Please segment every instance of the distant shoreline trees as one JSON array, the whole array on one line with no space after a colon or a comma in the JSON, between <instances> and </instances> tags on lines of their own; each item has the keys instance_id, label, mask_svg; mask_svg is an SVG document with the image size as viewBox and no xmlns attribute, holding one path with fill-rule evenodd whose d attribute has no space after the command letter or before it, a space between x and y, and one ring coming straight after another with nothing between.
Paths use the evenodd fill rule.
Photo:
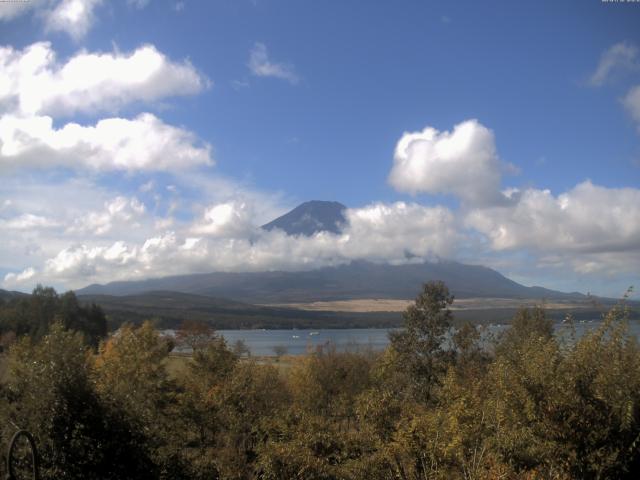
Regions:
<instances>
[{"instance_id":1,"label":"distant shoreline trees","mask_svg":"<svg viewBox=\"0 0 640 480\"><path fill-rule=\"evenodd\" d=\"M107 334L107 319L102 309L94 303L84 305L80 304L74 292L70 291L60 295L52 288L38 285L29 296L10 299L0 306L0 337L3 341L2 346L8 346L15 339L26 335L34 341L38 341L48 333L52 325L59 323L66 329L79 332L83 335L90 346L97 347L99 343Z\"/></svg>"}]
</instances>

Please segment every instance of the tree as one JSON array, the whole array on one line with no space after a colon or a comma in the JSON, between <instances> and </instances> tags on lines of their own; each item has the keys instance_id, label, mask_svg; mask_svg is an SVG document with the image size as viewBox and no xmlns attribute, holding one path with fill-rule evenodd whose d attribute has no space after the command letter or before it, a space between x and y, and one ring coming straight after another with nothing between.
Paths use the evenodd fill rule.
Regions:
<instances>
[{"instance_id":1,"label":"tree","mask_svg":"<svg viewBox=\"0 0 640 480\"><path fill-rule=\"evenodd\" d=\"M24 325L22 328L28 327L28 333L32 339L39 339L48 333L49 327L54 320L59 304L59 299L55 289L48 287L44 287L38 284L28 299L24 300L24 306L21 313L25 316L20 323ZM23 332L18 332L19 335Z\"/></svg>"},{"instance_id":2,"label":"tree","mask_svg":"<svg viewBox=\"0 0 640 480\"><path fill-rule=\"evenodd\" d=\"M95 364L94 379L97 391L102 401L112 411L120 412L122 419L139 438L139 444L146 456L152 459L159 471L155 475L162 477L162 472L172 467L171 462L180 446L176 442L173 432L173 409L176 389L167 372L165 363L171 344L162 338L149 321L136 328L128 323L123 326L101 345Z\"/></svg>"},{"instance_id":3,"label":"tree","mask_svg":"<svg viewBox=\"0 0 640 480\"><path fill-rule=\"evenodd\" d=\"M11 348L9 355L9 383L1 390L9 406L0 410L0 425L4 430L2 437L6 440L13 431L6 430L14 425L31 431L35 437L41 463L43 479L70 479L154 478L148 459L140 449L140 443L131 429L114 410L107 408L95 392L92 378L93 358L84 341L82 334L66 330L60 323L53 323L48 334L37 343L33 343L28 337L24 337Z\"/></svg>"},{"instance_id":4,"label":"tree","mask_svg":"<svg viewBox=\"0 0 640 480\"><path fill-rule=\"evenodd\" d=\"M247 358L251 356L251 352L249 348L246 344L243 339L239 339L234 343L233 347L233 351L238 357L242 357L246 354Z\"/></svg>"},{"instance_id":5,"label":"tree","mask_svg":"<svg viewBox=\"0 0 640 480\"><path fill-rule=\"evenodd\" d=\"M515 345L529 342L531 338L539 338L544 340L548 340L552 338L554 333L553 328L553 321L547 317L545 310L539 306L532 308L521 308L516 314L511 322L510 328L503 333L500 343L504 345Z\"/></svg>"},{"instance_id":6,"label":"tree","mask_svg":"<svg viewBox=\"0 0 640 480\"><path fill-rule=\"evenodd\" d=\"M562 346L551 333L543 311L520 312L510 333L505 335L496 351L496 358L489 370L489 384L493 386L489 403L495 416L494 448L508 464L521 471L534 471L544 478L636 478L640 462L638 446L640 437L640 350L636 337L630 333L620 311L613 309L599 327L587 333L574 343Z\"/></svg>"},{"instance_id":7,"label":"tree","mask_svg":"<svg viewBox=\"0 0 640 480\"><path fill-rule=\"evenodd\" d=\"M296 478L305 479L346 479L375 478L361 469L372 462L369 456L375 447L375 439L367 428L359 428L356 400L370 385L370 374L374 356L353 352L337 352L333 345L325 345L317 349L314 353L295 360L289 374L289 386L293 402L281 410L281 414L275 420L270 441L262 450L261 467L264 479Z\"/></svg>"},{"instance_id":8,"label":"tree","mask_svg":"<svg viewBox=\"0 0 640 480\"><path fill-rule=\"evenodd\" d=\"M217 412L216 419L218 426L216 461L222 478L251 479L256 478L254 472L259 453L265 442L274 433L273 422L274 415L289 404L288 393L278 372L273 366L259 365L253 361L237 363L233 372L223 382L220 387L212 390L210 394L213 409Z\"/></svg>"},{"instance_id":9,"label":"tree","mask_svg":"<svg viewBox=\"0 0 640 480\"><path fill-rule=\"evenodd\" d=\"M204 348L195 350L189 362L187 370L180 383L183 391L179 397L179 413L184 426L181 433L181 442L188 447L182 453L189 470L190 478L199 479L219 478L219 469L216 453L220 446L221 423L219 419L220 403L216 400L233 373L238 361L236 355L228 349L223 337L217 337Z\"/></svg>"},{"instance_id":10,"label":"tree","mask_svg":"<svg viewBox=\"0 0 640 480\"><path fill-rule=\"evenodd\" d=\"M277 357L277 361L279 361L282 356L287 354L288 350L288 348L284 345L276 345L273 347L273 351Z\"/></svg>"},{"instance_id":11,"label":"tree","mask_svg":"<svg viewBox=\"0 0 640 480\"><path fill-rule=\"evenodd\" d=\"M107 324L106 317L102 309L94 303L87 306L81 306L74 292L69 291L59 297L59 299L56 316L64 324L66 328L78 331L83 333L88 344L93 347L97 347L99 343L107 334Z\"/></svg>"},{"instance_id":12,"label":"tree","mask_svg":"<svg viewBox=\"0 0 640 480\"><path fill-rule=\"evenodd\" d=\"M38 340L48 333L53 323L59 323L65 328L80 332L84 335L86 342L95 348L107 334L107 322L105 314L97 304L81 305L72 290L60 296L53 288L38 285L29 297L12 300L0 310L0 333L13 332L18 337L27 335L34 340Z\"/></svg>"},{"instance_id":13,"label":"tree","mask_svg":"<svg viewBox=\"0 0 640 480\"><path fill-rule=\"evenodd\" d=\"M407 308L403 314L404 326L402 330L390 333L391 346L397 354L397 365L409 375L412 381L412 388L417 396L424 400L429 400L432 395L432 388L439 383L441 377L446 370L446 361L447 352L442 348L445 338L451 327L452 315L448 307L453 303L454 298L444 283L439 281L424 284L422 292L417 296L415 302Z\"/></svg>"},{"instance_id":14,"label":"tree","mask_svg":"<svg viewBox=\"0 0 640 480\"><path fill-rule=\"evenodd\" d=\"M194 351L205 348L207 345L217 337L215 332L211 325L205 322L190 320L184 320L176 332L176 340L179 345L187 347Z\"/></svg>"}]
</instances>

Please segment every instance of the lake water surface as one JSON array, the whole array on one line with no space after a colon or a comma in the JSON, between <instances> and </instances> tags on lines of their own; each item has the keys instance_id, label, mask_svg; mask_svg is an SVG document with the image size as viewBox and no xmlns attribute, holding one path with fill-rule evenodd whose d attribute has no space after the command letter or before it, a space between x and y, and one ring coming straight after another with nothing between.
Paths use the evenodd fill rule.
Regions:
<instances>
[{"instance_id":1,"label":"lake water surface","mask_svg":"<svg viewBox=\"0 0 640 480\"><path fill-rule=\"evenodd\" d=\"M389 344L388 333L393 329L319 329L317 330L219 330L217 333L223 336L231 348L237 340L242 340L250 350L252 355L261 356L275 356L275 347L284 347L288 355L300 355L328 343L335 345L336 349L342 351L349 349L365 349L382 350ZM600 325L600 320L575 322L575 327L577 338L587 331ZM629 322L630 331L640 339L640 321L633 320ZM496 334L509 327L506 325L491 325L487 327L487 333ZM558 335L565 336L569 333L566 324L556 323L555 328ZM168 334L172 334L172 331L164 331Z\"/></svg>"}]
</instances>

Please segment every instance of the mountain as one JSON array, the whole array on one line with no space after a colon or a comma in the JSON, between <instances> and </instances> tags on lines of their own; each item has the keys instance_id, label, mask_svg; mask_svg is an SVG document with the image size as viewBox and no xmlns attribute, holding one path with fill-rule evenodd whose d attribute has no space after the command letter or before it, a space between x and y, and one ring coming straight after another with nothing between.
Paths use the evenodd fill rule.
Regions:
<instances>
[{"instance_id":1,"label":"mountain","mask_svg":"<svg viewBox=\"0 0 640 480\"><path fill-rule=\"evenodd\" d=\"M281 229L289 235L301 235L310 236L320 231L328 231L334 233L340 233L342 226L346 221L344 214L346 207L339 202L321 201L310 201L304 203L282 216L262 226L264 230Z\"/></svg>"},{"instance_id":2,"label":"mountain","mask_svg":"<svg viewBox=\"0 0 640 480\"><path fill-rule=\"evenodd\" d=\"M495 270L485 267L448 261L417 263L402 265L379 264L366 261L354 261L349 264L307 271L291 272L278 271L243 273L230 273L220 272L175 276L137 281L112 282L105 285L91 285L77 291L78 295L133 295L154 291L168 291L210 297L223 298L249 303L287 303L377 298L384 299L413 299L419 293L422 283L433 280L443 280L457 298L481 297L492 298L545 299L580 300L586 298L578 293L565 293L538 287L526 287L507 278ZM262 226L265 230L280 229L290 235L312 235L320 231L339 233L346 220L344 214L346 207L338 202L310 201L300 205L286 214Z\"/></svg>"},{"instance_id":3,"label":"mountain","mask_svg":"<svg viewBox=\"0 0 640 480\"><path fill-rule=\"evenodd\" d=\"M7 301L17 298L25 297L29 295L26 294L21 292L13 291L9 291L1 289L0 290L0 300Z\"/></svg>"},{"instance_id":4,"label":"mountain","mask_svg":"<svg viewBox=\"0 0 640 480\"><path fill-rule=\"evenodd\" d=\"M432 280L443 280L457 298L483 297L537 299L553 299L578 300L586 298L583 294L558 292L540 287L526 287L507 278L498 272L489 268L449 261L430 262L400 265L377 264L365 261L354 261L349 264L308 271L294 272L275 271L269 272L231 273L221 272L175 276L137 281L112 282L105 285L91 285L77 291L78 295L129 295L158 290L179 292L204 296L224 298L250 303L287 303L376 298L413 299L420 290L423 283Z\"/></svg>"}]
</instances>

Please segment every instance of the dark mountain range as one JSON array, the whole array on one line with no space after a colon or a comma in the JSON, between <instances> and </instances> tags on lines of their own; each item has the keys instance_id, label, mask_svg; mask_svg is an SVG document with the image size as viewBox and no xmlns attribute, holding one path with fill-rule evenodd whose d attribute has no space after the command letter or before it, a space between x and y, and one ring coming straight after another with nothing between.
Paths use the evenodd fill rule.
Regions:
<instances>
[{"instance_id":1,"label":"dark mountain range","mask_svg":"<svg viewBox=\"0 0 640 480\"><path fill-rule=\"evenodd\" d=\"M344 216L345 206L338 202L320 201L310 201L304 203L282 216L262 226L262 228L267 230L280 229L290 235L301 235L310 236L319 231L328 231L334 233L339 233L346 220Z\"/></svg>"},{"instance_id":2,"label":"dark mountain range","mask_svg":"<svg viewBox=\"0 0 640 480\"><path fill-rule=\"evenodd\" d=\"M222 272L176 276L138 281L112 282L105 285L91 285L76 292L81 295L128 295L160 290L231 299L251 303L280 303L379 298L411 299L415 297L424 282L432 280L443 280L458 298L479 297L522 298L533 299L585 299L584 295L577 293L565 293L538 287L525 287L505 277L496 271L486 267L469 265L447 261L402 265L375 264L364 260L336 267L328 267L311 271L293 272L275 271L271 272L233 273Z\"/></svg>"},{"instance_id":3,"label":"dark mountain range","mask_svg":"<svg viewBox=\"0 0 640 480\"><path fill-rule=\"evenodd\" d=\"M7 301L16 298L24 297L28 295L24 293L16 291L9 291L1 289L0 290L0 300Z\"/></svg>"}]
</instances>

